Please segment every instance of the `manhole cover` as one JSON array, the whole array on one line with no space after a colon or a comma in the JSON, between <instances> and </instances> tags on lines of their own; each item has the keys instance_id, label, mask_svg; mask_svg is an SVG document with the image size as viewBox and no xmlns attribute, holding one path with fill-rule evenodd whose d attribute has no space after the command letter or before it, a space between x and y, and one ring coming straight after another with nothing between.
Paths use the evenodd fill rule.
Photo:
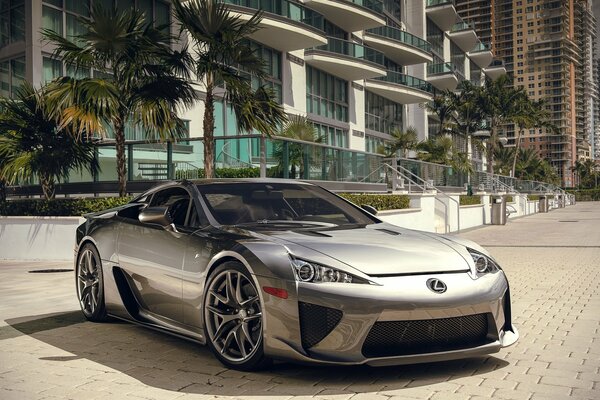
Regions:
<instances>
[{"instance_id":1,"label":"manhole cover","mask_svg":"<svg viewBox=\"0 0 600 400\"><path fill-rule=\"evenodd\" d=\"M38 270L34 270L28 271L30 273L56 273L71 272L74 270L72 269L42 269Z\"/></svg>"},{"instance_id":2,"label":"manhole cover","mask_svg":"<svg viewBox=\"0 0 600 400\"><path fill-rule=\"evenodd\" d=\"M580 222L577 220L560 220L557 222L562 222L571 223Z\"/></svg>"}]
</instances>

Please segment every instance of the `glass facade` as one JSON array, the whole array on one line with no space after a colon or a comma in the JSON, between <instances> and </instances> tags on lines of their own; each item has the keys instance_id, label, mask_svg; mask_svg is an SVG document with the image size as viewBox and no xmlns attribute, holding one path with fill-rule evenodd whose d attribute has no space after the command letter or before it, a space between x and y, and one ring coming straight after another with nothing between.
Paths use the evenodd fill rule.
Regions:
<instances>
[{"instance_id":1,"label":"glass facade","mask_svg":"<svg viewBox=\"0 0 600 400\"><path fill-rule=\"evenodd\" d=\"M310 114L315 114L319 116L334 119L339 121L348 122L349 117L348 106L348 82L309 66L306 66L306 88L307 112Z\"/></svg>"},{"instance_id":2,"label":"glass facade","mask_svg":"<svg viewBox=\"0 0 600 400\"><path fill-rule=\"evenodd\" d=\"M17 89L21 86L22 82L25 78L25 56L16 58L0 62L0 96L5 97L13 97Z\"/></svg>"},{"instance_id":3,"label":"glass facade","mask_svg":"<svg viewBox=\"0 0 600 400\"><path fill-rule=\"evenodd\" d=\"M348 131L345 129L324 124L312 122L317 131L317 137L321 138L323 143L338 147L349 148Z\"/></svg>"},{"instance_id":4,"label":"glass facade","mask_svg":"<svg viewBox=\"0 0 600 400\"><path fill-rule=\"evenodd\" d=\"M63 66L61 61L47 57L43 57L42 79L45 84L63 75Z\"/></svg>"},{"instance_id":5,"label":"glass facade","mask_svg":"<svg viewBox=\"0 0 600 400\"><path fill-rule=\"evenodd\" d=\"M455 70L455 71L459 73L460 77L464 79L465 75L464 64L465 66L465 54L455 43L451 42L450 50L451 58L451 62Z\"/></svg>"},{"instance_id":6,"label":"glass facade","mask_svg":"<svg viewBox=\"0 0 600 400\"><path fill-rule=\"evenodd\" d=\"M366 152L375 153L380 153L381 150L385 148L386 142L384 139L375 136L369 135L365 135L365 150Z\"/></svg>"},{"instance_id":7,"label":"glass facade","mask_svg":"<svg viewBox=\"0 0 600 400\"><path fill-rule=\"evenodd\" d=\"M5 46L11 43L17 42L25 40L25 11L24 0L0 0L0 46Z\"/></svg>"},{"instance_id":8,"label":"glass facade","mask_svg":"<svg viewBox=\"0 0 600 400\"><path fill-rule=\"evenodd\" d=\"M443 61L443 50L444 32L439 28L428 17L427 19L426 26L427 40L431 45L431 49L434 56L439 58ZM434 59L434 63L436 62Z\"/></svg>"},{"instance_id":9,"label":"glass facade","mask_svg":"<svg viewBox=\"0 0 600 400\"><path fill-rule=\"evenodd\" d=\"M365 109L366 129L378 132L389 134L394 130L402 128L402 105L370 92L365 92Z\"/></svg>"},{"instance_id":10,"label":"glass facade","mask_svg":"<svg viewBox=\"0 0 600 400\"><path fill-rule=\"evenodd\" d=\"M248 74L247 78L251 80L253 89L257 89L261 85L269 88L273 91L275 98L279 104L283 104L282 93L282 53L276 50L255 42L249 42L250 46L255 53L261 57L264 62L264 71L268 76L263 80L257 78Z\"/></svg>"}]
</instances>

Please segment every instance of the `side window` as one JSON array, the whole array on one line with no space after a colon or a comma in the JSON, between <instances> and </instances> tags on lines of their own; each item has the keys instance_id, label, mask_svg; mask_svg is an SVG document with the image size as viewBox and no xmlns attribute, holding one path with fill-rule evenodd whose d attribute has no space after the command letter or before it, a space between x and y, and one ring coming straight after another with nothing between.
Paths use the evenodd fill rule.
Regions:
<instances>
[{"instance_id":1,"label":"side window","mask_svg":"<svg viewBox=\"0 0 600 400\"><path fill-rule=\"evenodd\" d=\"M190 216L187 225L192 228L200 228L205 226L208 225L208 221L201 209L200 213L199 214L196 207L193 203L190 212Z\"/></svg>"},{"instance_id":2,"label":"side window","mask_svg":"<svg viewBox=\"0 0 600 400\"><path fill-rule=\"evenodd\" d=\"M159 206L165 206L169 207L169 211L171 218L176 226L183 226L185 223L190 203L190 194L184 189L179 187L175 187L160 191L155 193L150 203L150 207Z\"/></svg>"}]
</instances>

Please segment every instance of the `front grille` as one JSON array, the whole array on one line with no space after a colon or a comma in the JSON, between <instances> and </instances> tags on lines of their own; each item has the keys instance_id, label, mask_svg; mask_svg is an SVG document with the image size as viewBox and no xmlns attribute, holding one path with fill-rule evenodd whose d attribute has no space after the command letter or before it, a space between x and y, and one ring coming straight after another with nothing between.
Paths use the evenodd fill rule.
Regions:
<instances>
[{"instance_id":1,"label":"front grille","mask_svg":"<svg viewBox=\"0 0 600 400\"><path fill-rule=\"evenodd\" d=\"M300 327L301 331L301 339L303 347L307 349L314 346L322 340L337 326L343 315L342 311L335 309L309 303L299 302Z\"/></svg>"},{"instance_id":2,"label":"front grille","mask_svg":"<svg viewBox=\"0 0 600 400\"><path fill-rule=\"evenodd\" d=\"M362 347L362 352L365 357L381 357L407 355L454 350L482 345L489 341L487 337L488 333L488 314L478 314L468 316L448 318L421 320L376 322L372 327Z\"/></svg>"}]
</instances>

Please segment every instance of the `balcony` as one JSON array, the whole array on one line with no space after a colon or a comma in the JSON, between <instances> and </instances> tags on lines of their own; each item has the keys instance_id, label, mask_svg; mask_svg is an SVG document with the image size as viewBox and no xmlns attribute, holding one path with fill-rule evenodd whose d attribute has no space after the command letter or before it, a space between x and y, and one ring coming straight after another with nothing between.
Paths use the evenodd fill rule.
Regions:
<instances>
[{"instance_id":1,"label":"balcony","mask_svg":"<svg viewBox=\"0 0 600 400\"><path fill-rule=\"evenodd\" d=\"M456 89L459 81L453 67L451 63L442 63L438 64L427 64L427 81L433 85L436 88L440 90L452 90Z\"/></svg>"},{"instance_id":2,"label":"balcony","mask_svg":"<svg viewBox=\"0 0 600 400\"><path fill-rule=\"evenodd\" d=\"M399 64L404 65L410 65L429 62L432 62L431 48L431 44L425 40L409 33L393 27L385 26L369 29L365 32L363 38L364 42L370 46L384 53L386 57Z\"/></svg>"},{"instance_id":3,"label":"balcony","mask_svg":"<svg viewBox=\"0 0 600 400\"><path fill-rule=\"evenodd\" d=\"M448 31L459 19L453 0L427 0L426 4L426 14L442 31Z\"/></svg>"},{"instance_id":4,"label":"balcony","mask_svg":"<svg viewBox=\"0 0 600 400\"><path fill-rule=\"evenodd\" d=\"M475 31L472 26L466 23L461 21L453 25L448 35L451 41L452 41L465 52L467 52L472 49L477 43L478 38Z\"/></svg>"},{"instance_id":5,"label":"balcony","mask_svg":"<svg viewBox=\"0 0 600 400\"><path fill-rule=\"evenodd\" d=\"M232 13L239 16L240 20L248 20L259 9L264 11L262 20L260 24L260 29L250 36L254 40L280 51L285 52L313 47L327 43L327 37L323 31L324 19L320 14L301 5L287 0L221 0L228 5Z\"/></svg>"},{"instance_id":6,"label":"balcony","mask_svg":"<svg viewBox=\"0 0 600 400\"><path fill-rule=\"evenodd\" d=\"M384 65L384 55L378 51L352 42L330 37L327 44L309 49L305 49L305 61L307 64L348 81L372 78L385 75L386 71Z\"/></svg>"},{"instance_id":7,"label":"balcony","mask_svg":"<svg viewBox=\"0 0 600 400\"><path fill-rule=\"evenodd\" d=\"M304 4L324 15L327 19L337 26L348 32L353 32L385 25L386 23L382 14L383 10L383 4L381 0L303 0Z\"/></svg>"},{"instance_id":8,"label":"balcony","mask_svg":"<svg viewBox=\"0 0 600 400\"><path fill-rule=\"evenodd\" d=\"M493 58L493 54L489 48L483 43L479 42L468 54L469 58L478 66L481 68L485 68L492 62Z\"/></svg>"},{"instance_id":9,"label":"balcony","mask_svg":"<svg viewBox=\"0 0 600 400\"><path fill-rule=\"evenodd\" d=\"M433 96L432 94L433 90L432 85L422 79L392 71L388 71L386 76L365 80L365 89L371 92L386 98L400 104L411 104L420 103L432 100Z\"/></svg>"},{"instance_id":10,"label":"balcony","mask_svg":"<svg viewBox=\"0 0 600 400\"><path fill-rule=\"evenodd\" d=\"M491 64L487 67L483 69L484 73L490 78L494 80L501 76L506 74L506 69L504 65L504 62L500 60L493 60Z\"/></svg>"}]
</instances>

